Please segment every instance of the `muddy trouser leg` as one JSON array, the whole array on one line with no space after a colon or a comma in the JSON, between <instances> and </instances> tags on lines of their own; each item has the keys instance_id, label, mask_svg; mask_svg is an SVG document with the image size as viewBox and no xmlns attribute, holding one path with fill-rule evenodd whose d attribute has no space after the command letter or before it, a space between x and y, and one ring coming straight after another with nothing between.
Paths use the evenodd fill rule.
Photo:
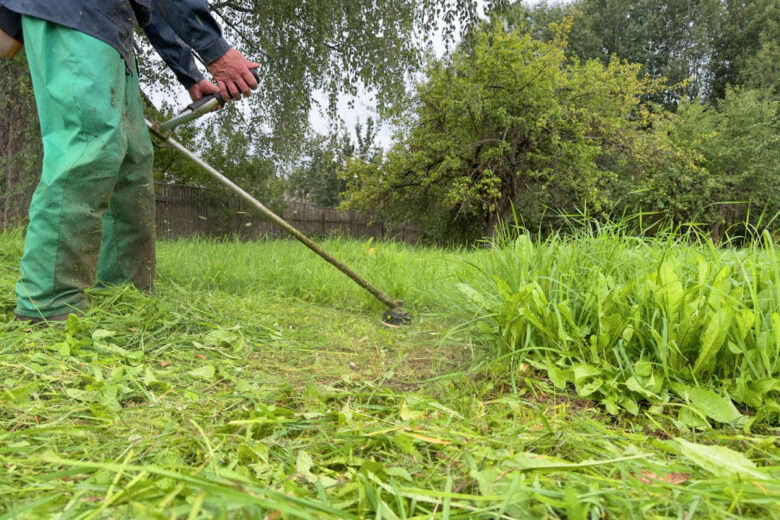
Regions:
<instances>
[{"instance_id":1,"label":"muddy trouser leg","mask_svg":"<svg viewBox=\"0 0 780 520\"><path fill-rule=\"evenodd\" d=\"M31 203L30 217L20 269L21 277L16 287L18 315L32 317L51 317L86 308L85 290L95 282L103 232L103 218L116 189L128 194L127 183L137 182L139 192L151 190L150 145L147 133L143 145L136 128L129 132L128 127L137 122L140 103L136 77L127 75L124 62L116 50L95 38L57 24L25 16L23 22L26 52L31 72L42 132L44 152L42 176ZM127 206L112 208L122 221L111 234L121 232L130 235L121 241L126 244L153 243L153 233L140 217L134 221L126 215L132 211L137 218L149 205L136 197L137 208L132 210ZM136 254L126 267L113 269L134 281L136 276L142 288L150 286L154 260L153 247L151 253ZM132 164L142 165L146 172L130 174ZM140 225L124 227L124 223L131 221ZM118 281L111 273L110 282ZM106 265L114 263L107 256ZM121 175L132 177L127 182Z\"/></svg>"},{"instance_id":2,"label":"muddy trouser leg","mask_svg":"<svg viewBox=\"0 0 780 520\"><path fill-rule=\"evenodd\" d=\"M118 285L130 282L142 290L152 290L155 272L155 197L152 171L153 149L144 118L137 75L134 71L127 79L126 96L124 100L127 132L127 152L120 168L118 181L108 208L103 217L103 233L97 275L98 285Z\"/></svg>"}]
</instances>

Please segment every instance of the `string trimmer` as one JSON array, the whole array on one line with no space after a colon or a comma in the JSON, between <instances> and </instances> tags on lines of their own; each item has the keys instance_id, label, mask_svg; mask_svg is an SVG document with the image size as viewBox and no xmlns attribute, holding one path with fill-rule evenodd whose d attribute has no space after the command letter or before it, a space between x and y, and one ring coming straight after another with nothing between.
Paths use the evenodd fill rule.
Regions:
<instances>
[{"instance_id":1,"label":"string trimmer","mask_svg":"<svg viewBox=\"0 0 780 520\"><path fill-rule=\"evenodd\" d=\"M403 301L395 300L363 278L350 268L333 257L300 231L281 218L241 188L170 136L172 129L212 111L217 107L225 104L219 92L204 97L187 106L179 115L164 123L153 123L146 119L147 127L159 138L167 143L177 151L191 160L229 189L236 193L261 214L269 219L369 292L378 300L388 306L382 317L383 322L390 325L406 324L410 322L410 316L403 308ZM258 80L256 72L252 70Z\"/></svg>"}]
</instances>

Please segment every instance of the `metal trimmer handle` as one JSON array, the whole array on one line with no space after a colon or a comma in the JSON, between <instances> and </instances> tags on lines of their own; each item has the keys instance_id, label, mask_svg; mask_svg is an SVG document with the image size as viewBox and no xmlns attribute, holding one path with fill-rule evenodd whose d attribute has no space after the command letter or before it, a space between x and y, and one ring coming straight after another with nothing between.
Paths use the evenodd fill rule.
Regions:
<instances>
[{"instance_id":1,"label":"metal trimmer handle","mask_svg":"<svg viewBox=\"0 0 780 520\"><path fill-rule=\"evenodd\" d=\"M222 106L226 104L225 100L222 97L220 91L203 97L186 106L177 116L159 125L159 131L163 132L167 132L180 125L198 118L205 114L210 112L218 106ZM250 71L259 84L260 78L258 68L250 69Z\"/></svg>"}]
</instances>

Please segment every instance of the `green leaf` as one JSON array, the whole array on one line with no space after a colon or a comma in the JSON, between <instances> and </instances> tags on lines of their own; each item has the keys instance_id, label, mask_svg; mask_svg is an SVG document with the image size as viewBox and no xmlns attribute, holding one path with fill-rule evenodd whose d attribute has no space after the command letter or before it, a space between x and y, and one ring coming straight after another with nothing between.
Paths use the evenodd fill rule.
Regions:
<instances>
[{"instance_id":1,"label":"green leaf","mask_svg":"<svg viewBox=\"0 0 780 520\"><path fill-rule=\"evenodd\" d=\"M731 322L731 312L727 307L723 307L711 314L701 337L700 353L694 365L693 370L694 374L698 374L702 368L714 358L724 343L730 328Z\"/></svg>"},{"instance_id":2,"label":"green leaf","mask_svg":"<svg viewBox=\"0 0 780 520\"><path fill-rule=\"evenodd\" d=\"M65 392L67 396L73 399L84 402L95 402L98 400L98 396L97 392L93 391L87 391L74 388L66 388Z\"/></svg>"},{"instance_id":3,"label":"green leaf","mask_svg":"<svg viewBox=\"0 0 780 520\"><path fill-rule=\"evenodd\" d=\"M688 386L680 383L673 383L671 386L676 392L689 401L689 404L708 417L722 423L733 424L743 417L735 407L729 398L721 396L712 391L704 389Z\"/></svg>"},{"instance_id":4,"label":"green leaf","mask_svg":"<svg viewBox=\"0 0 780 520\"><path fill-rule=\"evenodd\" d=\"M417 454L418 451L414 445L413 439L404 433L399 431L393 438L393 442L401 451L403 453L408 455L413 454Z\"/></svg>"},{"instance_id":5,"label":"green leaf","mask_svg":"<svg viewBox=\"0 0 780 520\"><path fill-rule=\"evenodd\" d=\"M54 345L55 350L56 349L60 356L65 357L71 356L70 355L70 346L68 342L59 342Z\"/></svg>"},{"instance_id":6,"label":"green leaf","mask_svg":"<svg viewBox=\"0 0 780 520\"><path fill-rule=\"evenodd\" d=\"M254 383L249 381L245 379L239 379L236 383L235 388L236 392L243 393L254 393L258 391L257 387Z\"/></svg>"},{"instance_id":7,"label":"green leaf","mask_svg":"<svg viewBox=\"0 0 780 520\"><path fill-rule=\"evenodd\" d=\"M615 401L612 397L605 397L600 401L604 406L607 412L611 415L616 415L620 412Z\"/></svg>"},{"instance_id":8,"label":"green leaf","mask_svg":"<svg viewBox=\"0 0 780 520\"><path fill-rule=\"evenodd\" d=\"M67 316L66 322L66 330L72 335L77 334L82 328L82 323L80 319L76 313L72 313Z\"/></svg>"},{"instance_id":9,"label":"green leaf","mask_svg":"<svg viewBox=\"0 0 780 520\"><path fill-rule=\"evenodd\" d=\"M314 482L318 479L311 473L311 469L314 465L313 460L309 453L304 450L299 450L296 459L296 472L302 475L310 482Z\"/></svg>"},{"instance_id":10,"label":"green leaf","mask_svg":"<svg viewBox=\"0 0 780 520\"><path fill-rule=\"evenodd\" d=\"M675 423L676 428L684 430L689 428L696 429L703 429L710 426L704 417L689 406L684 406L679 408L678 416Z\"/></svg>"},{"instance_id":11,"label":"green leaf","mask_svg":"<svg viewBox=\"0 0 780 520\"><path fill-rule=\"evenodd\" d=\"M147 366L145 367L143 380L144 385L148 387L155 383L159 383L159 381L151 368Z\"/></svg>"},{"instance_id":12,"label":"green leaf","mask_svg":"<svg viewBox=\"0 0 780 520\"><path fill-rule=\"evenodd\" d=\"M744 340L748 333L755 323L755 313L749 309L742 309L734 315L735 320L739 333L740 339ZM773 324L774 322L774 318L777 314L773 312Z\"/></svg>"},{"instance_id":13,"label":"green leaf","mask_svg":"<svg viewBox=\"0 0 780 520\"><path fill-rule=\"evenodd\" d=\"M409 408L406 400L404 400L401 405L399 415L402 421L410 421L418 419L424 416L424 411L413 410Z\"/></svg>"},{"instance_id":14,"label":"green leaf","mask_svg":"<svg viewBox=\"0 0 780 520\"><path fill-rule=\"evenodd\" d=\"M117 332L104 329L96 329L92 334L92 340L102 340L114 336Z\"/></svg>"},{"instance_id":15,"label":"green leaf","mask_svg":"<svg viewBox=\"0 0 780 520\"><path fill-rule=\"evenodd\" d=\"M667 313L667 316L671 318L677 318L681 306L683 301L684 293L682 284L676 273L674 268L668 260L661 265L659 272L659 286L657 290L657 294Z\"/></svg>"},{"instance_id":16,"label":"green leaf","mask_svg":"<svg viewBox=\"0 0 780 520\"><path fill-rule=\"evenodd\" d=\"M630 342L634 334L634 330L633 325L629 324L624 329L621 334L621 338L627 343Z\"/></svg>"},{"instance_id":17,"label":"green leaf","mask_svg":"<svg viewBox=\"0 0 780 520\"><path fill-rule=\"evenodd\" d=\"M754 408L760 408L763 402L762 395L754 390L745 378L738 378L729 388L729 393L736 402L742 403Z\"/></svg>"},{"instance_id":18,"label":"green leaf","mask_svg":"<svg viewBox=\"0 0 780 520\"><path fill-rule=\"evenodd\" d=\"M731 477L738 476L747 478L764 480L769 479L768 475L756 469L756 465L742 454L724 446L712 446L689 442L681 438L674 438L675 442L680 446L679 453L697 464L714 475L724 477Z\"/></svg>"},{"instance_id":19,"label":"green leaf","mask_svg":"<svg viewBox=\"0 0 780 520\"><path fill-rule=\"evenodd\" d=\"M650 377L652 374L652 370L653 366L651 362L642 360L635 363L633 368L635 373L639 376L644 377Z\"/></svg>"},{"instance_id":20,"label":"green leaf","mask_svg":"<svg viewBox=\"0 0 780 520\"><path fill-rule=\"evenodd\" d=\"M578 365L573 367L574 379L576 383L582 383L586 379L597 376L601 374L601 370L599 368L589 365Z\"/></svg>"},{"instance_id":21,"label":"green leaf","mask_svg":"<svg viewBox=\"0 0 780 520\"><path fill-rule=\"evenodd\" d=\"M637 415L639 412L639 408L637 402L629 396L625 396L620 402L621 406L633 415Z\"/></svg>"},{"instance_id":22,"label":"green leaf","mask_svg":"<svg viewBox=\"0 0 780 520\"><path fill-rule=\"evenodd\" d=\"M490 302L479 292L470 285L463 283L456 284L456 288L467 297L467 299L483 308L490 308Z\"/></svg>"},{"instance_id":23,"label":"green leaf","mask_svg":"<svg viewBox=\"0 0 780 520\"><path fill-rule=\"evenodd\" d=\"M116 397L117 395L117 390L113 385L109 385L102 393L100 398L99 403L103 406L108 410L114 412L118 412L122 410L122 408Z\"/></svg>"},{"instance_id":24,"label":"green leaf","mask_svg":"<svg viewBox=\"0 0 780 520\"><path fill-rule=\"evenodd\" d=\"M775 346L780 345L780 314L773 312L771 317L772 325L772 330ZM770 350L764 350L761 352L766 352Z\"/></svg>"},{"instance_id":25,"label":"green leaf","mask_svg":"<svg viewBox=\"0 0 780 520\"><path fill-rule=\"evenodd\" d=\"M564 389L566 386L566 380L563 371L552 362L548 356L546 367L548 376L555 387L560 390Z\"/></svg>"},{"instance_id":26,"label":"green leaf","mask_svg":"<svg viewBox=\"0 0 780 520\"><path fill-rule=\"evenodd\" d=\"M38 387L38 383L32 382L25 385L19 387L12 390L6 390L5 393L10 399L12 402L19 403L29 400L29 396L36 391Z\"/></svg>"},{"instance_id":27,"label":"green leaf","mask_svg":"<svg viewBox=\"0 0 780 520\"><path fill-rule=\"evenodd\" d=\"M204 365L204 366L194 369L186 373L189 375L196 378L208 380L213 380L215 373L215 368L210 365Z\"/></svg>"},{"instance_id":28,"label":"green leaf","mask_svg":"<svg viewBox=\"0 0 780 520\"><path fill-rule=\"evenodd\" d=\"M599 378L582 385L577 388L577 392L579 396L584 397L589 397L600 389L604 382Z\"/></svg>"},{"instance_id":29,"label":"green leaf","mask_svg":"<svg viewBox=\"0 0 780 520\"><path fill-rule=\"evenodd\" d=\"M627 388L632 391L637 393L647 398L659 398L656 394L646 388L639 382L635 376L632 376L627 379L625 383Z\"/></svg>"},{"instance_id":30,"label":"green leaf","mask_svg":"<svg viewBox=\"0 0 780 520\"><path fill-rule=\"evenodd\" d=\"M386 475L400 477L408 482L412 482L413 478L412 477L407 470L400 466L385 468Z\"/></svg>"},{"instance_id":31,"label":"green leaf","mask_svg":"<svg viewBox=\"0 0 780 520\"><path fill-rule=\"evenodd\" d=\"M212 331L205 335L204 340L206 345L211 345L219 347L224 346L230 346L239 339L239 335L234 332L224 331L226 330L218 329Z\"/></svg>"},{"instance_id":32,"label":"green leaf","mask_svg":"<svg viewBox=\"0 0 780 520\"><path fill-rule=\"evenodd\" d=\"M715 308L715 300L717 297L717 292L727 292L728 286L727 282L731 271L730 267L726 265L719 271L712 283L712 287L717 291L712 293L711 293L709 297L709 303Z\"/></svg>"},{"instance_id":33,"label":"green leaf","mask_svg":"<svg viewBox=\"0 0 780 520\"><path fill-rule=\"evenodd\" d=\"M185 390L182 394L183 398L190 402L195 403L199 401L199 397L197 393L190 391L192 390Z\"/></svg>"}]
</instances>

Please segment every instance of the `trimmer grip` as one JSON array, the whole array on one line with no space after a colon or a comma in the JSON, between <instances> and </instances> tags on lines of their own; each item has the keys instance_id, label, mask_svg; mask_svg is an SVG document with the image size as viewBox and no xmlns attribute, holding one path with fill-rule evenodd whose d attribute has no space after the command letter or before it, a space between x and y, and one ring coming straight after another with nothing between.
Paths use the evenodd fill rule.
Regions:
<instances>
[{"instance_id":1,"label":"trimmer grip","mask_svg":"<svg viewBox=\"0 0 780 520\"><path fill-rule=\"evenodd\" d=\"M163 134L182 124L189 122L211 111L220 106L225 104L225 100L222 98L221 93L218 92L213 94L207 95L195 101L187 106L175 117L163 123L155 125L155 131ZM259 74L256 69L250 69L254 77L259 83Z\"/></svg>"},{"instance_id":2,"label":"trimmer grip","mask_svg":"<svg viewBox=\"0 0 780 520\"><path fill-rule=\"evenodd\" d=\"M217 100L219 105L224 105L224 101L221 95L218 91L217 93L208 95L201 98L188 105L182 112L189 111L193 112L209 102L214 99Z\"/></svg>"},{"instance_id":3,"label":"trimmer grip","mask_svg":"<svg viewBox=\"0 0 780 520\"><path fill-rule=\"evenodd\" d=\"M184 111L188 110L193 112L207 103L214 98L218 103L221 106L225 105L225 101L222 97L220 91L203 97L195 101L186 107L185 107ZM258 68L250 69L250 70L255 79L259 84L260 78Z\"/></svg>"}]
</instances>

